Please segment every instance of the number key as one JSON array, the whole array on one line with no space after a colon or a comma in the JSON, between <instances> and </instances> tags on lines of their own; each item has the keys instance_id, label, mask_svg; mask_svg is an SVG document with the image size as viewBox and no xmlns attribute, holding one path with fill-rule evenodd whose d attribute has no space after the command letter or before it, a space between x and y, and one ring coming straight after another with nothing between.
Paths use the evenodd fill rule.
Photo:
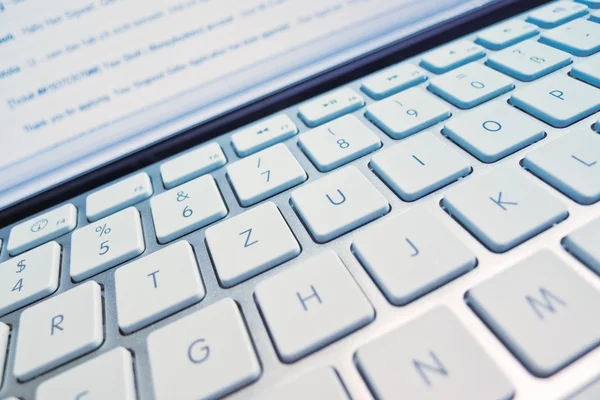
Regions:
<instances>
[{"instance_id":1,"label":"number key","mask_svg":"<svg viewBox=\"0 0 600 400\"><path fill-rule=\"evenodd\" d=\"M0 264L0 315L4 315L49 295L57 290L59 283L59 278L61 247L55 242L51 242Z\"/></svg>"},{"instance_id":2,"label":"number key","mask_svg":"<svg viewBox=\"0 0 600 400\"><path fill-rule=\"evenodd\" d=\"M307 132L300 135L298 144L309 157L320 171L329 171L349 162L379 148L381 145L379 138L368 128L353 115L347 115L320 127Z\"/></svg>"},{"instance_id":3,"label":"number key","mask_svg":"<svg viewBox=\"0 0 600 400\"><path fill-rule=\"evenodd\" d=\"M157 238L160 243L166 243L218 220L226 216L228 211L214 179L208 174L172 189L152 198L150 202Z\"/></svg>"},{"instance_id":4,"label":"number key","mask_svg":"<svg viewBox=\"0 0 600 400\"><path fill-rule=\"evenodd\" d=\"M139 255L145 250L145 245L142 230L140 215L136 208L131 207L77 230L72 234L71 259L70 273L73 280L80 281Z\"/></svg>"}]
</instances>

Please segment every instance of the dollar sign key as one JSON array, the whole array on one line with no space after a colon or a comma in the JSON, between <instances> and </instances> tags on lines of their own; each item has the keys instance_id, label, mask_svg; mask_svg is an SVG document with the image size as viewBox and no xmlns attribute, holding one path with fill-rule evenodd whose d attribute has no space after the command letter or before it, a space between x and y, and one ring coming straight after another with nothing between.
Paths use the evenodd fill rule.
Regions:
<instances>
[{"instance_id":1,"label":"dollar sign key","mask_svg":"<svg viewBox=\"0 0 600 400\"><path fill-rule=\"evenodd\" d=\"M23 259L24 260L20 260L17 265L18 267L17 273L21 273L26 267L25 260Z\"/></svg>"}]
</instances>

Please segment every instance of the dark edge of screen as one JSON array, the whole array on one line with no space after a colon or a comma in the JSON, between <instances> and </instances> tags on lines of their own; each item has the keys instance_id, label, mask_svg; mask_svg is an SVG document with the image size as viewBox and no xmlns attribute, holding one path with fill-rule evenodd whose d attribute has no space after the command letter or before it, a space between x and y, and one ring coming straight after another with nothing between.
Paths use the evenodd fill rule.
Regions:
<instances>
[{"instance_id":1,"label":"dark edge of screen","mask_svg":"<svg viewBox=\"0 0 600 400\"><path fill-rule=\"evenodd\" d=\"M549 2L551 0L509 0L492 3L462 16L444 22L331 69L220 116L183 131L173 136L113 162L26 199L0 211L0 227L4 227L105 184L216 137L234 130L320 94L438 46Z\"/></svg>"}]
</instances>

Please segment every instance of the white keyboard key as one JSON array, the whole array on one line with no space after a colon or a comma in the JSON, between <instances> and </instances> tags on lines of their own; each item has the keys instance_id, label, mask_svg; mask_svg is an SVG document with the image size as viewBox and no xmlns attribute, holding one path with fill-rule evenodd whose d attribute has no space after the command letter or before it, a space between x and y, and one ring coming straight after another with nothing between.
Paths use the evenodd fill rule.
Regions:
<instances>
[{"instance_id":1,"label":"white keyboard key","mask_svg":"<svg viewBox=\"0 0 600 400\"><path fill-rule=\"evenodd\" d=\"M437 190L471 173L471 167L466 158L456 152L452 146L445 143L428 132L423 132L391 147L375 155L372 159L370 166L394 191L401 198L406 201L413 201Z\"/></svg>"},{"instance_id":2,"label":"white keyboard key","mask_svg":"<svg viewBox=\"0 0 600 400\"><path fill-rule=\"evenodd\" d=\"M543 28L549 29L585 15L589 12L585 5L571 2L572 1L558 1L539 8L534 11L529 15L527 20Z\"/></svg>"},{"instance_id":3,"label":"white keyboard key","mask_svg":"<svg viewBox=\"0 0 600 400\"><path fill-rule=\"evenodd\" d=\"M55 292L59 285L59 278L61 255L61 246L55 242L51 242L6 261L0 264L0 315L4 315L38 300Z\"/></svg>"},{"instance_id":4,"label":"white keyboard key","mask_svg":"<svg viewBox=\"0 0 600 400\"><path fill-rule=\"evenodd\" d=\"M371 322L375 315L374 310L342 262L334 252L326 251L292 267L258 284L255 292L255 296L280 358L287 363L293 362L349 334Z\"/></svg>"},{"instance_id":5,"label":"white keyboard key","mask_svg":"<svg viewBox=\"0 0 600 400\"><path fill-rule=\"evenodd\" d=\"M442 101L420 88L412 88L369 106L368 107L365 115L387 134L394 139L401 139L419 131L427 128L451 116L450 108Z\"/></svg>"},{"instance_id":6,"label":"white keyboard key","mask_svg":"<svg viewBox=\"0 0 600 400\"><path fill-rule=\"evenodd\" d=\"M209 228L206 231L206 242L219 280L223 286L230 287L291 259L300 254L301 248L277 207L274 203L269 202L256 207Z\"/></svg>"},{"instance_id":7,"label":"white keyboard key","mask_svg":"<svg viewBox=\"0 0 600 400\"><path fill-rule=\"evenodd\" d=\"M589 382L583 387L579 388L575 393L572 393L563 400L596 400L600 398L600 377L596 377L593 381Z\"/></svg>"},{"instance_id":8,"label":"white keyboard key","mask_svg":"<svg viewBox=\"0 0 600 400\"><path fill-rule=\"evenodd\" d=\"M294 157L285 144L278 144L227 166L227 175L241 205L247 207L304 182L307 178L305 171Z\"/></svg>"},{"instance_id":9,"label":"white keyboard key","mask_svg":"<svg viewBox=\"0 0 600 400\"><path fill-rule=\"evenodd\" d=\"M231 135L231 142L237 154L241 157L249 155L266 148L274 144L285 140L295 135L298 131L298 129L292 120L286 114L280 114L257 123L243 129Z\"/></svg>"},{"instance_id":10,"label":"white keyboard key","mask_svg":"<svg viewBox=\"0 0 600 400\"><path fill-rule=\"evenodd\" d=\"M584 225L568 235L563 242L563 246L576 257L600 276L600 246L596 245L600 236L600 218L596 218L596 219Z\"/></svg>"},{"instance_id":11,"label":"white keyboard key","mask_svg":"<svg viewBox=\"0 0 600 400\"><path fill-rule=\"evenodd\" d=\"M348 88L341 88L333 91L309 101L300 106L299 111L299 117L310 127L314 127L330 121L341 116L361 108L365 103L362 97L353 90Z\"/></svg>"},{"instance_id":12,"label":"white keyboard key","mask_svg":"<svg viewBox=\"0 0 600 400\"><path fill-rule=\"evenodd\" d=\"M443 206L464 226L485 245L494 252L505 252L558 223L569 216L567 208L557 199L528 178L524 172L503 167L495 169L485 175L480 176L450 190L442 201Z\"/></svg>"},{"instance_id":13,"label":"white keyboard key","mask_svg":"<svg viewBox=\"0 0 600 400\"><path fill-rule=\"evenodd\" d=\"M590 19L591 20L598 23L599 21L600 23L600 10L596 10L591 14Z\"/></svg>"},{"instance_id":14,"label":"white keyboard key","mask_svg":"<svg viewBox=\"0 0 600 400\"><path fill-rule=\"evenodd\" d=\"M482 348L453 314L447 308L436 308L421 316L359 348L355 357L360 371L368 383L375 397L383 400L394 399L429 400L439 399L450 400L508 400L513 398L514 392L510 383Z\"/></svg>"},{"instance_id":15,"label":"white keyboard key","mask_svg":"<svg viewBox=\"0 0 600 400\"><path fill-rule=\"evenodd\" d=\"M439 74L444 73L458 67L485 56L485 51L482 47L467 40L461 40L434 50L424 55L420 65L435 73Z\"/></svg>"},{"instance_id":16,"label":"white keyboard key","mask_svg":"<svg viewBox=\"0 0 600 400\"><path fill-rule=\"evenodd\" d=\"M491 99L509 91L514 88L514 84L512 80L504 75L478 63L472 63L433 79L432 79L429 86L431 90L463 110L474 107Z\"/></svg>"},{"instance_id":17,"label":"white keyboard key","mask_svg":"<svg viewBox=\"0 0 600 400\"><path fill-rule=\"evenodd\" d=\"M129 260L143 253L145 249L145 245L139 211L134 206L79 229L73 232L72 237L70 269L71 278L77 282Z\"/></svg>"},{"instance_id":18,"label":"white keyboard key","mask_svg":"<svg viewBox=\"0 0 600 400\"><path fill-rule=\"evenodd\" d=\"M600 51L600 24L587 20L581 19L543 33L540 40L542 42L577 56L585 57Z\"/></svg>"},{"instance_id":19,"label":"white keyboard key","mask_svg":"<svg viewBox=\"0 0 600 400\"><path fill-rule=\"evenodd\" d=\"M466 297L467 302L532 374L539 377L547 377L555 373L600 344L600 320L592 317L600 306L600 293L559 258L548 250L542 250L470 290Z\"/></svg>"},{"instance_id":20,"label":"white keyboard key","mask_svg":"<svg viewBox=\"0 0 600 400\"><path fill-rule=\"evenodd\" d=\"M516 91L511 98L511 103L530 114L555 127L566 127L600 110L600 90L577 80L561 74L554 74Z\"/></svg>"},{"instance_id":21,"label":"white keyboard key","mask_svg":"<svg viewBox=\"0 0 600 400\"><path fill-rule=\"evenodd\" d=\"M322 178L292 192L291 202L310 232L317 242L323 243L334 239L352 230L384 215L389 211L389 205L387 201L357 168L350 166Z\"/></svg>"},{"instance_id":22,"label":"white keyboard key","mask_svg":"<svg viewBox=\"0 0 600 400\"><path fill-rule=\"evenodd\" d=\"M205 292L194 253L189 243L185 241L180 241L117 269L115 273L115 282L117 317L120 329L126 334L130 333L202 300L205 296Z\"/></svg>"},{"instance_id":23,"label":"white keyboard key","mask_svg":"<svg viewBox=\"0 0 600 400\"><path fill-rule=\"evenodd\" d=\"M583 62L579 63L572 68L571 73L572 76L583 81L600 88L600 54L594 56Z\"/></svg>"},{"instance_id":24,"label":"white keyboard key","mask_svg":"<svg viewBox=\"0 0 600 400\"><path fill-rule=\"evenodd\" d=\"M7 249L11 255L16 255L60 236L73 230L77 224L77 209L71 204L67 204L63 206L55 209L19 224L12 228L8 242Z\"/></svg>"},{"instance_id":25,"label":"white keyboard key","mask_svg":"<svg viewBox=\"0 0 600 400\"><path fill-rule=\"evenodd\" d=\"M506 74L516 78L522 81L531 81L539 78L567 65L571 62L571 57L566 53L532 40L526 41L496 53L489 56L487 63L490 66Z\"/></svg>"},{"instance_id":26,"label":"white keyboard key","mask_svg":"<svg viewBox=\"0 0 600 400\"><path fill-rule=\"evenodd\" d=\"M580 204L592 204L600 200L600 135L590 130L586 127L582 129L575 130L529 153L523 161L523 166Z\"/></svg>"},{"instance_id":27,"label":"white keyboard key","mask_svg":"<svg viewBox=\"0 0 600 400\"><path fill-rule=\"evenodd\" d=\"M354 115L348 115L337 119L327 124L304 133L299 136L298 144L320 171L324 172L332 170L379 148L381 143L378 137Z\"/></svg>"},{"instance_id":28,"label":"white keyboard key","mask_svg":"<svg viewBox=\"0 0 600 400\"><path fill-rule=\"evenodd\" d=\"M535 25L519 20L514 19L486 29L477 34L477 42L490 49L495 50L500 50L529 38L535 36L539 33L539 29Z\"/></svg>"},{"instance_id":29,"label":"white keyboard key","mask_svg":"<svg viewBox=\"0 0 600 400\"><path fill-rule=\"evenodd\" d=\"M492 163L529 145L544 138L545 134L543 125L536 120L503 102L492 102L450 120L444 125L443 133L470 153L482 161L488 163Z\"/></svg>"},{"instance_id":30,"label":"white keyboard key","mask_svg":"<svg viewBox=\"0 0 600 400\"><path fill-rule=\"evenodd\" d=\"M101 288L96 282L89 281L29 308L22 313L19 322L14 368L14 374L21 381L25 381L52 369L62 364L98 348L103 343L103 318Z\"/></svg>"},{"instance_id":31,"label":"white keyboard key","mask_svg":"<svg viewBox=\"0 0 600 400\"><path fill-rule=\"evenodd\" d=\"M208 307L180 319L151 333L148 337L148 352L155 395L157 400L181 400L214 399L220 398L257 380L261 374L261 367L256 355L238 306L232 299L224 299Z\"/></svg>"},{"instance_id":32,"label":"white keyboard key","mask_svg":"<svg viewBox=\"0 0 600 400\"><path fill-rule=\"evenodd\" d=\"M184 235L214 222L226 216L228 211L215 181L210 175L205 175L154 197L150 201L151 209L157 238L160 243L166 243Z\"/></svg>"},{"instance_id":33,"label":"white keyboard key","mask_svg":"<svg viewBox=\"0 0 600 400\"><path fill-rule=\"evenodd\" d=\"M86 199L86 210L88 221L94 221L114 213L148 198L153 194L153 189L151 181L149 177L146 173L140 173L123 180L90 194Z\"/></svg>"},{"instance_id":34,"label":"white keyboard key","mask_svg":"<svg viewBox=\"0 0 600 400\"><path fill-rule=\"evenodd\" d=\"M121 400L136 400L136 395L133 368L133 360L130 352L122 347L117 347L77 366L45 381L38 386L36 393L36 400L50 400L63 399L86 400L102 399Z\"/></svg>"},{"instance_id":35,"label":"white keyboard key","mask_svg":"<svg viewBox=\"0 0 600 400\"><path fill-rule=\"evenodd\" d=\"M390 67L376 73L367 78L362 84L361 89L371 97L375 99L381 99L428 80L425 72L420 68L411 64L402 64Z\"/></svg>"},{"instance_id":36,"label":"white keyboard key","mask_svg":"<svg viewBox=\"0 0 600 400\"><path fill-rule=\"evenodd\" d=\"M8 347L10 332L10 327L4 323L0 321L0 387L2 386L5 368L8 351Z\"/></svg>"},{"instance_id":37,"label":"white keyboard key","mask_svg":"<svg viewBox=\"0 0 600 400\"><path fill-rule=\"evenodd\" d=\"M294 380L275 387L269 388L266 392L255 398L255 400L300 400L317 399L328 400L350 400L350 399L339 377L334 369L329 366L324 368L320 368L304 374Z\"/></svg>"},{"instance_id":38,"label":"white keyboard key","mask_svg":"<svg viewBox=\"0 0 600 400\"><path fill-rule=\"evenodd\" d=\"M475 256L449 231L440 224L426 211L415 209L383 222L358 235L352 245L353 251L391 303L398 306L405 305L443 285L474 268L477 263Z\"/></svg>"},{"instance_id":39,"label":"white keyboard key","mask_svg":"<svg viewBox=\"0 0 600 400\"><path fill-rule=\"evenodd\" d=\"M591 8L600 8L600 0L575 0L575 1L586 5Z\"/></svg>"},{"instance_id":40,"label":"white keyboard key","mask_svg":"<svg viewBox=\"0 0 600 400\"><path fill-rule=\"evenodd\" d=\"M185 153L161 164L160 171L165 188L169 189L210 172L226 164L227 159L218 143L210 143Z\"/></svg>"}]
</instances>

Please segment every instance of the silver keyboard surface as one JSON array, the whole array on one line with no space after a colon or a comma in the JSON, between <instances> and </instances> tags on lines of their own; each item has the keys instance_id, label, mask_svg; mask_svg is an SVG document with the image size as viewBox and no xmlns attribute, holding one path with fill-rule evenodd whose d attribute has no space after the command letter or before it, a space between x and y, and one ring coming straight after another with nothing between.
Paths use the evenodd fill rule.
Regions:
<instances>
[{"instance_id":1,"label":"silver keyboard surface","mask_svg":"<svg viewBox=\"0 0 600 400\"><path fill-rule=\"evenodd\" d=\"M556 1L399 63L215 139L0 230L0 399L188 399L229 397L233 399L596 399L600 374L600 278L600 1Z\"/></svg>"}]
</instances>

